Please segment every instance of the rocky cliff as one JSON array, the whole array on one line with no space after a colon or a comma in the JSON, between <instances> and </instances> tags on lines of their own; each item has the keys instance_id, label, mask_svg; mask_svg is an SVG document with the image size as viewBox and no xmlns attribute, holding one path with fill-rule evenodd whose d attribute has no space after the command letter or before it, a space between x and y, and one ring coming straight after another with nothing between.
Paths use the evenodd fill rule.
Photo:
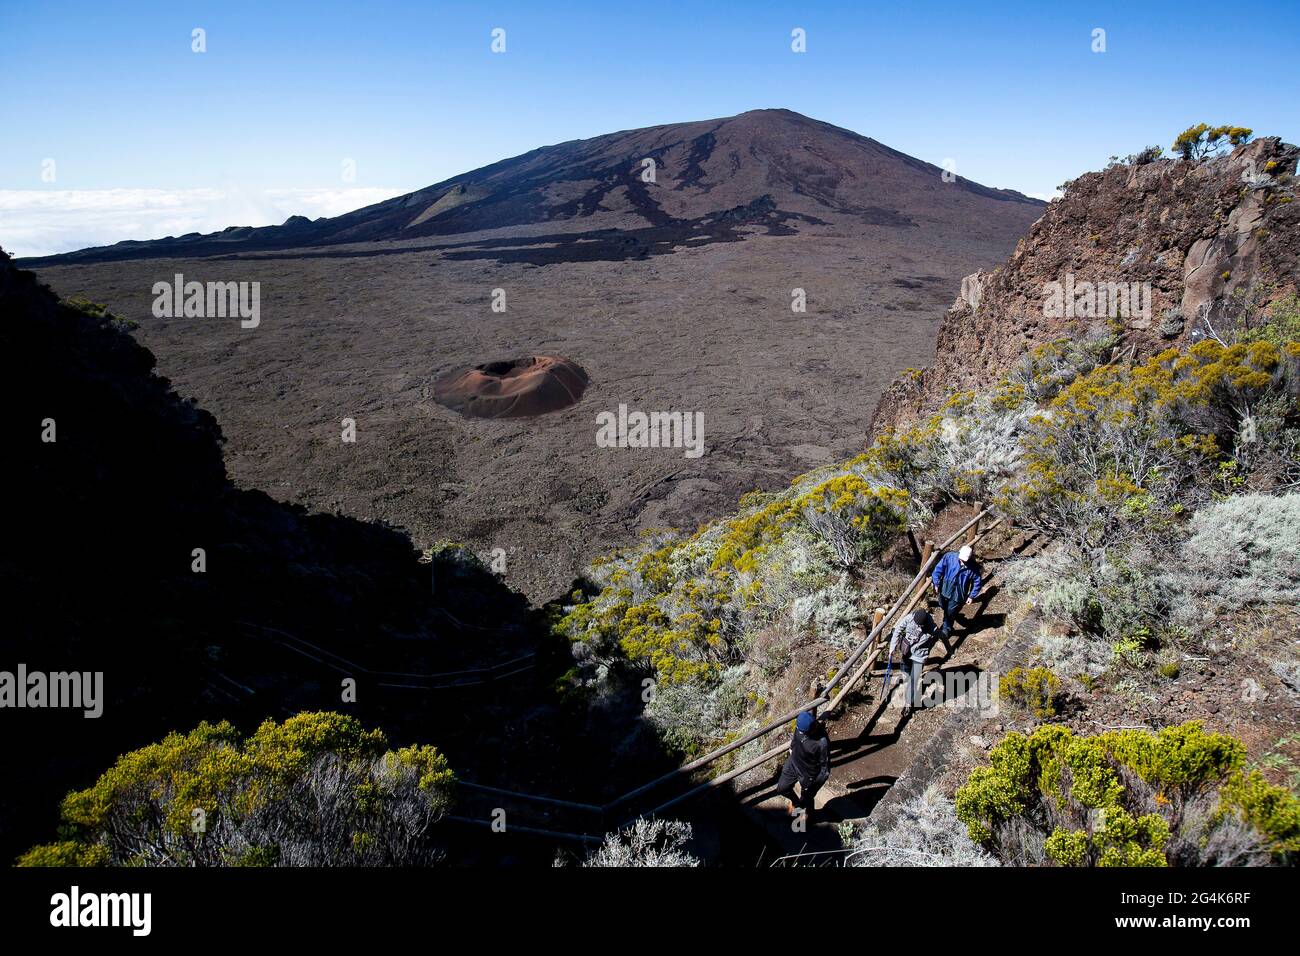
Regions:
<instances>
[{"instance_id":1,"label":"rocky cliff","mask_svg":"<svg viewBox=\"0 0 1300 956\"><path fill-rule=\"evenodd\" d=\"M1249 310L1269 298L1295 291L1300 280L1300 204L1295 204L1298 147L1268 136L1235 148L1231 153L1193 163L1175 159L1121 162L1071 181L1019 243L1008 263L967 277L939 330L935 365L898 377L882 398L873 422L872 433L904 423L939 403L953 391L988 387L1025 353L1052 340L1110 336L1114 352L1145 356L1170 344L1221 333L1224 326L1249 319Z\"/></svg>"}]
</instances>

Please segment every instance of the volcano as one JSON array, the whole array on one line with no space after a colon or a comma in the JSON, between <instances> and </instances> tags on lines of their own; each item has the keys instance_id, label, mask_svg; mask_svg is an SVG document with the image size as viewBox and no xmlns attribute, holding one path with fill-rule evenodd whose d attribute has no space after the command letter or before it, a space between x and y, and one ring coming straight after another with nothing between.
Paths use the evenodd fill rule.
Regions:
<instances>
[{"instance_id":1,"label":"volcano","mask_svg":"<svg viewBox=\"0 0 1300 956\"><path fill-rule=\"evenodd\" d=\"M475 243L461 255L545 264L560 261L622 260L672 252L681 246L739 240L748 228L771 234L791 234L815 227L846 229L877 227L911 233L923 246L937 230L955 237L970 231L975 239L1013 240L1037 217L1044 203L1014 191L990 188L954 175L856 133L783 109L754 110L734 117L625 131L544 147L350 213L314 221L295 215L278 227L229 227L221 232L124 243L28 261L24 265L165 257L191 257L508 232L517 241Z\"/></svg>"},{"instance_id":2,"label":"volcano","mask_svg":"<svg viewBox=\"0 0 1300 956\"><path fill-rule=\"evenodd\" d=\"M533 417L570 406L580 399L588 383L586 372L570 359L553 356L530 356L519 359L487 363L453 372L440 379L434 386L434 396L437 401L470 417L495 418Z\"/></svg>"},{"instance_id":3,"label":"volcano","mask_svg":"<svg viewBox=\"0 0 1300 956\"><path fill-rule=\"evenodd\" d=\"M731 117L625 131L542 147L343 216L91 249L29 264L64 297L86 296L127 320L177 389L209 409L221 424L229 473L236 483L312 509L399 525L423 547L447 538L506 553L507 582L542 602L567 587L589 561L653 528L695 529L751 490L784 487L793 475L858 452L879 396L898 373L932 363L937 326L963 277L1004 261L1045 206L1018 193L969 182L857 133L784 110L758 110ZM178 273L197 282L260 282L260 325L152 313L154 284ZM684 458L679 448L601 448L596 423L621 406L703 418L706 441L699 457ZM356 423L356 442L338 440L344 417Z\"/></svg>"}]
</instances>

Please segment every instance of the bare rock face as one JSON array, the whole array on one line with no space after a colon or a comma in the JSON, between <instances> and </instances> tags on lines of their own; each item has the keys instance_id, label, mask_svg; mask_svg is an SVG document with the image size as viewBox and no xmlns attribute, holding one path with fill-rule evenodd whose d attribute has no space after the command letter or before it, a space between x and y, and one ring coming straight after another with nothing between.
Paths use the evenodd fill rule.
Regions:
<instances>
[{"instance_id":1,"label":"bare rock face","mask_svg":"<svg viewBox=\"0 0 1300 956\"><path fill-rule=\"evenodd\" d=\"M964 302L972 312L978 310L982 292L982 274L978 272L963 278L959 296L959 302Z\"/></svg>"},{"instance_id":2,"label":"bare rock face","mask_svg":"<svg viewBox=\"0 0 1300 956\"><path fill-rule=\"evenodd\" d=\"M490 418L533 417L574 405L581 397L589 381L587 373L569 358L542 355L488 363L454 371L440 378L434 385L434 399L468 417Z\"/></svg>"},{"instance_id":3,"label":"bare rock face","mask_svg":"<svg viewBox=\"0 0 1300 956\"><path fill-rule=\"evenodd\" d=\"M1235 301L1244 290L1262 284L1283 295L1300 288L1300 203L1296 203L1295 175L1300 148L1266 136L1218 158L1192 163L1170 159L1134 166L1119 164L1075 179L1021 240L1009 261L989 272L967 276L939 331L936 363L921 374L899 377L884 394L873 421L872 433L903 424L933 409L952 391L990 387L1026 352L1054 340L1085 336L1107 328L1119 332L1122 346L1141 358L1231 321ZM1142 308L1121 313L1056 315L1044 306L1050 284L1067 282L1112 283L1150 287Z\"/></svg>"},{"instance_id":4,"label":"bare rock face","mask_svg":"<svg viewBox=\"0 0 1300 956\"><path fill-rule=\"evenodd\" d=\"M1223 237L1217 236L1195 240L1184 259L1183 293L1180 312L1185 316L1198 316L1205 310L1212 309L1222 296L1225 282L1222 277L1229 260L1229 248Z\"/></svg>"}]
</instances>

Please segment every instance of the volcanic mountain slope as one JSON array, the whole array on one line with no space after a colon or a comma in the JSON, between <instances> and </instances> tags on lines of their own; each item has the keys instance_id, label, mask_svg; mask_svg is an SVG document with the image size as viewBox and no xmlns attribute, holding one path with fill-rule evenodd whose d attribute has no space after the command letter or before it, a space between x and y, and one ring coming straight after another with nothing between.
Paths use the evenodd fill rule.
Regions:
<instances>
[{"instance_id":1,"label":"volcanic mountain slope","mask_svg":"<svg viewBox=\"0 0 1300 956\"><path fill-rule=\"evenodd\" d=\"M231 227L222 232L102 247L25 263L82 262L161 256L202 256L235 252L412 239L541 226L553 230L568 256L534 256L534 262L561 258L626 258L669 250L677 242L734 239L737 227L758 224L775 233L807 225L976 228L990 235L1018 235L1043 204L1013 191L990 189L959 177L945 183L939 169L860 135L786 110L757 110L728 118L631 130L544 147L338 217L311 221L299 215L273 227ZM574 249L570 232L599 233L605 229L626 234L592 248Z\"/></svg>"},{"instance_id":2,"label":"volcanic mountain slope","mask_svg":"<svg viewBox=\"0 0 1300 956\"><path fill-rule=\"evenodd\" d=\"M972 184L848 131L783 110L763 110L725 119L631 131L548 147L335 219L90 250L42 263L40 276L66 296L84 295L130 320L169 378L216 416L227 439L226 461L235 482L311 508L400 525L423 547L448 538L504 554L507 579L537 601L554 597L590 559L653 527L692 528L728 508L746 490L783 486L792 475L855 452L878 396L900 370L931 361L937 316L960 277L1004 258L1043 208L1036 201ZM583 370L589 382L576 404L533 418L473 418L438 403L438 384L456 372L538 355L565 357ZM230 319L154 318L152 286L177 275L199 282L260 282L261 322L254 330ZM705 454L687 459L680 448L597 447L596 416L625 406L634 411L701 413ZM355 421L356 442L339 441L344 418ZM643 181L644 159L655 160L655 182Z\"/></svg>"}]
</instances>

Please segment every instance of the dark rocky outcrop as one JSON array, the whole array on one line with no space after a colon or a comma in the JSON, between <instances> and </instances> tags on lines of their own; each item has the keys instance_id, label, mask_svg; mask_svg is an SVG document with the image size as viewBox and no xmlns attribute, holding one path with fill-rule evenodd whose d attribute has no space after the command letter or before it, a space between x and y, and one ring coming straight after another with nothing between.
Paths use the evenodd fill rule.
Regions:
<instances>
[{"instance_id":1,"label":"dark rocky outcrop","mask_svg":"<svg viewBox=\"0 0 1300 956\"><path fill-rule=\"evenodd\" d=\"M1300 281L1300 205L1296 201L1295 174L1300 148L1266 136L1216 158L1196 162L1168 159L1135 165L1120 164L1076 178L1030 229L1006 264L966 277L938 335L936 363L918 375L902 375L881 398L872 431L905 422L941 402L954 391L988 386L1027 351L1053 340L1091 335L1108 325L1108 316L1050 318L1044 311L1045 287L1072 275L1080 282L1150 283L1150 314L1116 317L1121 348L1141 358L1172 344L1205 335L1208 323L1232 322L1240 295L1253 286L1272 288L1275 295L1295 291Z\"/></svg>"}]
</instances>

